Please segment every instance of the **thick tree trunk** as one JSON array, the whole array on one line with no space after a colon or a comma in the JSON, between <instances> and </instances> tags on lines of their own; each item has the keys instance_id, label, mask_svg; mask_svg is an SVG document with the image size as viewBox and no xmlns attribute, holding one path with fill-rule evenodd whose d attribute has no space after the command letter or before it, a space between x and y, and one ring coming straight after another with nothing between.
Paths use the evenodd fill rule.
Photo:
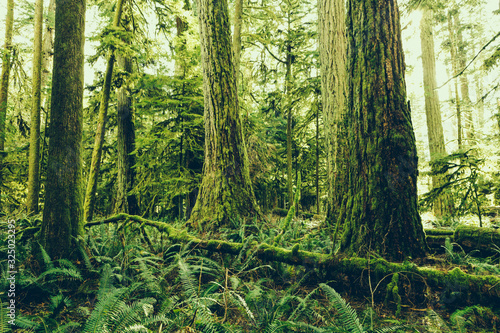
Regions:
<instances>
[{"instance_id":1,"label":"thick tree trunk","mask_svg":"<svg viewBox=\"0 0 500 333\"><path fill-rule=\"evenodd\" d=\"M203 177L197 200L190 219L192 224L214 222L213 226L227 223L230 218L235 218L239 216L252 216L260 214L252 187L249 173L248 158L241 125L231 43L227 4L227 0L202 0L198 1L204 85L205 156Z\"/></svg>"},{"instance_id":2,"label":"thick tree trunk","mask_svg":"<svg viewBox=\"0 0 500 333\"><path fill-rule=\"evenodd\" d=\"M139 214L137 200L135 194L128 194L133 188L135 180L135 171L133 167L135 164L135 157L132 153L135 149L135 133L133 117L133 110L131 98L128 91L128 85L125 84L117 90L117 148L118 152L117 161L117 188L115 206L114 210L116 214L121 212L133 214ZM123 69L125 73L132 73L132 62L130 58L118 55L117 64Z\"/></svg>"},{"instance_id":3,"label":"thick tree trunk","mask_svg":"<svg viewBox=\"0 0 500 333\"><path fill-rule=\"evenodd\" d=\"M28 213L38 213L38 200L40 188L40 174L39 170L40 162L40 130L41 100L42 57L43 17L43 0L37 0L35 4L34 40L33 72L32 79L32 100L30 136L29 161L27 207Z\"/></svg>"},{"instance_id":4,"label":"thick tree trunk","mask_svg":"<svg viewBox=\"0 0 500 333\"><path fill-rule=\"evenodd\" d=\"M343 201L342 208L345 219L344 232L341 246L344 251L353 254L363 255L373 251L385 257L396 260L402 260L407 257L420 257L425 255L427 247L417 204L417 154L409 106L406 99L406 90L404 78L404 65L398 8L395 0L376 2L365 0L349 0L348 5L347 29L348 33L348 87L349 91L348 108L352 114L349 118L349 127L348 148L351 152L349 159L349 182L345 184L348 199Z\"/></svg>"},{"instance_id":5,"label":"thick tree trunk","mask_svg":"<svg viewBox=\"0 0 500 333\"><path fill-rule=\"evenodd\" d=\"M325 139L327 154L327 184L328 188L327 219L328 223L336 223L343 198L343 192L342 188L347 178L347 152L345 142L347 132L343 123L346 113L347 80L346 63L347 44L345 18L345 5L343 0L319 0L318 16L319 20L319 45L321 64L322 99L325 131Z\"/></svg>"},{"instance_id":6,"label":"thick tree trunk","mask_svg":"<svg viewBox=\"0 0 500 333\"><path fill-rule=\"evenodd\" d=\"M11 67L12 47L13 26L14 18L14 0L8 0L7 5L7 9L4 46L2 61L2 71L0 85L0 210L2 207L1 192L1 188L3 184L3 173L5 152L6 124L6 120L8 104L8 94L10 71Z\"/></svg>"},{"instance_id":7,"label":"thick tree trunk","mask_svg":"<svg viewBox=\"0 0 500 333\"><path fill-rule=\"evenodd\" d=\"M41 243L52 258L69 258L75 249L73 241L84 234L82 214L82 186L81 153L83 110L85 16L86 0L57 0L56 7L54 57L51 116L50 121L50 136L46 187L46 193L41 234Z\"/></svg>"},{"instance_id":8,"label":"thick tree trunk","mask_svg":"<svg viewBox=\"0 0 500 333\"><path fill-rule=\"evenodd\" d=\"M95 203L95 198L100 167L105 130L109 101L115 56L114 51L110 50L108 54L108 58L101 98L98 117L98 121L91 163L86 190L84 205L84 216L86 222L92 220ZM118 28L120 21L124 0L117 0L117 4L113 22L113 27Z\"/></svg>"},{"instance_id":9,"label":"thick tree trunk","mask_svg":"<svg viewBox=\"0 0 500 333\"><path fill-rule=\"evenodd\" d=\"M424 8L420 26L423 73L423 79L428 138L431 163L437 159L446 156L446 152L439 100L437 89L434 46L434 41L432 27L432 13L430 9ZM451 215L453 207L448 196L443 195L434 202L434 214L438 217L445 215ZM434 188L442 186L444 181L443 176L432 176L432 187Z\"/></svg>"}]
</instances>

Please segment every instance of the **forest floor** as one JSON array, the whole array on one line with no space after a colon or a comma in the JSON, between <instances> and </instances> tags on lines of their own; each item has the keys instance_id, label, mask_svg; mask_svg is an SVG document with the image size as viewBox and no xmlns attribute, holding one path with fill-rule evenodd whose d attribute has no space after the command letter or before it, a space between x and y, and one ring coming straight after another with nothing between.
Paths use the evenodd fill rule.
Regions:
<instances>
[{"instance_id":1,"label":"forest floor","mask_svg":"<svg viewBox=\"0 0 500 333\"><path fill-rule=\"evenodd\" d=\"M298 266L262 260L249 253L235 255L215 253L171 241L155 228L128 222L95 226L88 229L83 257L75 262L52 260L31 240L23 240L23 249L17 249L22 262L17 279L20 290L18 301L18 332L124 332L136 326L137 331L170 332L343 332L369 332L372 328L387 332L498 332L500 328L500 305L497 299L475 302L476 298L457 284L437 289L429 288L426 283L414 284L403 271L394 285L394 274L380 276L364 273L360 276L350 276L346 273L329 278L318 267ZM477 258L457 247L443 244L442 249L420 261L419 265L449 271L457 267L471 274L500 276L499 257ZM284 234L279 246L290 249L296 241L301 243L301 249L318 253L330 253L332 246L328 230L319 227L319 220L295 219ZM273 216L265 223L257 225L241 221L211 234L189 231L195 236L207 239L220 239L236 242L254 241L272 244L283 218ZM172 223L176 228L185 229L184 222L162 221ZM358 329L352 328L358 320Z\"/></svg>"}]
</instances>

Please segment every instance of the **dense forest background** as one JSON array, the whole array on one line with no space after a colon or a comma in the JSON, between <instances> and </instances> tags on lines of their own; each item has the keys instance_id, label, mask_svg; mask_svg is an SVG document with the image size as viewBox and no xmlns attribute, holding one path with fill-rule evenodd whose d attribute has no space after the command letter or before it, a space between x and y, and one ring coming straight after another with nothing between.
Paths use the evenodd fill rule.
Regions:
<instances>
[{"instance_id":1,"label":"dense forest background","mask_svg":"<svg viewBox=\"0 0 500 333\"><path fill-rule=\"evenodd\" d=\"M498 331L499 320L500 186L500 71L500 4L495 1L374 1L242 0L226 1L186 0L49 1L9 0L0 4L0 35L3 39L0 103L0 206L2 220L17 221L18 315L16 330L42 332L117 331L212 332L241 331L276 332L367 332L383 325L382 331ZM14 329L1 319L0 332Z\"/></svg>"}]
</instances>

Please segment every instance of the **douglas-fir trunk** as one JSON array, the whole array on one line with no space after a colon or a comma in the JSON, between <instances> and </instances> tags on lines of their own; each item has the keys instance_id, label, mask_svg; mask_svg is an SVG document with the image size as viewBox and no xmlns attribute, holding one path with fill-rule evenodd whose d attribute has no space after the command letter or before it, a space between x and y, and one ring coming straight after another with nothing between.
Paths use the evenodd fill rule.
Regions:
<instances>
[{"instance_id":1,"label":"douglas-fir trunk","mask_svg":"<svg viewBox=\"0 0 500 333\"><path fill-rule=\"evenodd\" d=\"M221 225L236 217L258 215L259 211L251 184L248 165L248 159L239 114L235 71L234 71L227 3L227 0L200 0L198 3L201 41L202 47L202 62L204 78L204 92L205 152L205 158L202 183L199 192L197 200L190 219L192 224L211 222Z\"/></svg>"},{"instance_id":2,"label":"douglas-fir trunk","mask_svg":"<svg viewBox=\"0 0 500 333\"><path fill-rule=\"evenodd\" d=\"M395 0L379 1L375 2L367 0L349 0L347 26L348 34L348 110L352 113L348 119L349 178L344 190L348 195L342 204L342 214L345 218L344 232L341 247L346 253L364 255L372 251L391 259L401 260L407 257L419 257L425 255L427 247L417 205L417 156L409 106L406 99L406 90L404 78L404 64L400 30L399 13Z\"/></svg>"}]
</instances>

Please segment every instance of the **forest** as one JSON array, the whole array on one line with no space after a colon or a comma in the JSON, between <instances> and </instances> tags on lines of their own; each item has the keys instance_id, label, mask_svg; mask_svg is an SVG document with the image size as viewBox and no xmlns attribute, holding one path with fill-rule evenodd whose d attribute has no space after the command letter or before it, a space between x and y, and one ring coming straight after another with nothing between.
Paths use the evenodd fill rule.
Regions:
<instances>
[{"instance_id":1,"label":"forest","mask_svg":"<svg viewBox=\"0 0 500 333\"><path fill-rule=\"evenodd\" d=\"M171 333L252 332L500 332L500 2L489 0L3 0L0 4L0 208L0 332L167 332Z\"/></svg>"}]
</instances>

